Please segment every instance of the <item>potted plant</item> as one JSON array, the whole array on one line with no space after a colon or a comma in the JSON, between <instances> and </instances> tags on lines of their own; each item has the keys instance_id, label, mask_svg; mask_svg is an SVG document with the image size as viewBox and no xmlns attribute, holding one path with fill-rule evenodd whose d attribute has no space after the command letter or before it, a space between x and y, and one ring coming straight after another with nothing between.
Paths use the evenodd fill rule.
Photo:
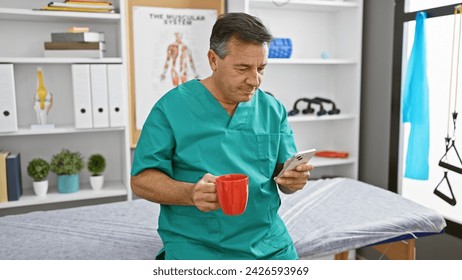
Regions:
<instances>
[{"instance_id":1,"label":"potted plant","mask_svg":"<svg viewBox=\"0 0 462 280\"><path fill-rule=\"evenodd\" d=\"M50 170L58 175L58 182L57 186L58 192L63 193L71 193L79 191L79 174L84 167L84 163L83 158L79 152L72 152L64 148L62 151L52 157L50 165Z\"/></svg>"},{"instance_id":2,"label":"potted plant","mask_svg":"<svg viewBox=\"0 0 462 280\"><path fill-rule=\"evenodd\" d=\"M46 196L48 189L48 182L47 177L49 173L50 169L49 163L45 160L41 158L35 158L29 162L27 168L27 172L29 176L33 179L33 188L34 192L37 196L42 197Z\"/></svg>"},{"instance_id":3,"label":"potted plant","mask_svg":"<svg viewBox=\"0 0 462 280\"><path fill-rule=\"evenodd\" d=\"M87 162L87 168L90 173L90 184L93 190L101 190L103 186L104 182L104 177L103 173L106 167L106 161L104 157L100 154L92 154L89 158Z\"/></svg>"}]
</instances>

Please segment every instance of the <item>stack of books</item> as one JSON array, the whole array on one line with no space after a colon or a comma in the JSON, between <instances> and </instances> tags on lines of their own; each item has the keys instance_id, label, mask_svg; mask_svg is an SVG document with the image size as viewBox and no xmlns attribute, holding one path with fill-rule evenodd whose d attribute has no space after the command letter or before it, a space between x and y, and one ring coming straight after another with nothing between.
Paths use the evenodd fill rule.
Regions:
<instances>
[{"instance_id":1,"label":"stack of books","mask_svg":"<svg viewBox=\"0 0 462 280\"><path fill-rule=\"evenodd\" d=\"M98 0L67 0L64 2L51 2L46 6L41 8L41 10L63 11L84 12L93 12L110 13L114 13L115 11L114 7L111 2Z\"/></svg>"},{"instance_id":2,"label":"stack of books","mask_svg":"<svg viewBox=\"0 0 462 280\"><path fill-rule=\"evenodd\" d=\"M105 46L104 32L90 32L88 28L70 28L67 32L51 33L51 42L44 42L44 57L74 57L97 58L103 58L106 47Z\"/></svg>"}]
</instances>

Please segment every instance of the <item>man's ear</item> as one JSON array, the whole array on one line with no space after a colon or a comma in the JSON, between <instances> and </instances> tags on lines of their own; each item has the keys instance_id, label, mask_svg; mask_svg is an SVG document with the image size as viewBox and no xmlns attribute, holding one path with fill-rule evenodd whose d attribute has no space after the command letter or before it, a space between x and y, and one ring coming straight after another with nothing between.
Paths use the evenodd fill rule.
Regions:
<instances>
[{"instance_id":1,"label":"man's ear","mask_svg":"<svg viewBox=\"0 0 462 280\"><path fill-rule=\"evenodd\" d=\"M211 69L214 73L217 69L218 65L217 66L219 57L218 56L213 50L209 50L207 55L208 55L209 64L211 68Z\"/></svg>"}]
</instances>

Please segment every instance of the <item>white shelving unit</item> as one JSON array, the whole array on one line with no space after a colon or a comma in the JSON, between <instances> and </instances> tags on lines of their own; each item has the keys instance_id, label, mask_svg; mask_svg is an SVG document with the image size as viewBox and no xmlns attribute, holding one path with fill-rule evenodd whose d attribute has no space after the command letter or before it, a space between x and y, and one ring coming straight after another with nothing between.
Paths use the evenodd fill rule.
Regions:
<instances>
[{"instance_id":1,"label":"white shelving unit","mask_svg":"<svg viewBox=\"0 0 462 280\"><path fill-rule=\"evenodd\" d=\"M105 198L117 196L123 196L127 193L125 190L123 185L119 182L107 182L106 180L103 191L96 191L92 190L89 184L82 184L78 192L71 194L61 194L57 192L56 187L51 188L48 193L46 197L40 198L36 197L32 189L26 189L23 195L20 200L16 201L9 202L4 205L4 203L0 204L0 209L5 208L39 205L53 203L67 202L72 201L94 199L101 198Z\"/></svg>"},{"instance_id":2,"label":"white shelving unit","mask_svg":"<svg viewBox=\"0 0 462 280\"><path fill-rule=\"evenodd\" d=\"M0 57L1 64L2 63L25 64L64 64L81 63L85 63L89 64L94 63L105 64L118 63L122 63L122 58L103 58L99 59L85 58L60 58L38 57Z\"/></svg>"},{"instance_id":3,"label":"white shelving unit","mask_svg":"<svg viewBox=\"0 0 462 280\"><path fill-rule=\"evenodd\" d=\"M4 63L13 64L15 79L18 131L0 133L0 149L21 153L21 166L23 194L19 201L0 203L1 209L74 201L82 201L101 198L124 197L130 200L132 196L129 184L131 163L129 143L127 87L127 68L125 44L125 1L119 0L111 1L119 9L119 13L95 13L48 11L39 11L40 7L47 5L49 1L16 0L0 2L0 35L2 39L2 45L0 49L0 64ZM124 125L117 127L82 129L75 129L72 84L71 65L80 63L89 64L121 64L122 68L125 120ZM101 153L106 157L105 184L101 191L93 191L89 185L89 173L85 168L80 175L80 189L77 193L63 194L56 191L56 175L52 173L48 176L50 187L46 198L39 198L33 194L31 178L27 174L27 163L34 158L40 157L50 161L52 156L64 148L80 152L86 160L92 153ZM43 42L51 40L51 32L63 32L70 26L88 26L91 31L104 32L106 44L105 58L100 59L84 58L43 58ZM54 101L53 106L48 116L48 123L55 123L56 129L30 129L30 125L38 123L31 103L37 87L36 70L39 65L43 69L45 86L53 93Z\"/></svg>"},{"instance_id":4,"label":"white shelving unit","mask_svg":"<svg viewBox=\"0 0 462 280\"><path fill-rule=\"evenodd\" d=\"M363 0L336 1L332 0L228 0L228 12L246 12L259 17L276 38L291 38L293 51L290 59L269 59L263 82L261 88L275 95L286 107L288 111L292 110L294 102L300 98L324 97L333 100L342 113L336 115L325 115L321 116L300 114L289 118L299 151L315 147L319 150L332 150L348 152L350 157L343 159L315 157L312 161L315 168L312 173L312 177L329 176L341 176L357 178L358 168L361 64ZM300 111L306 108L304 103L297 106ZM322 52L329 55L326 60L321 57ZM326 104L324 109L329 110L332 106ZM319 107L313 104L313 108L317 111Z\"/></svg>"}]
</instances>

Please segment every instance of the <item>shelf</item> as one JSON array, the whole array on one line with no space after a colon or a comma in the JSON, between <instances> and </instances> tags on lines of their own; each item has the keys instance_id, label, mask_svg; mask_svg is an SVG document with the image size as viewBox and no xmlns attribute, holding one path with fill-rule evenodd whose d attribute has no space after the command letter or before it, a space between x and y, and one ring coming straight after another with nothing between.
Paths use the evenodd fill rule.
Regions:
<instances>
[{"instance_id":1,"label":"shelf","mask_svg":"<svg viewBox=\"0 0 462 280\"><path fill-rule=\"evenodd\" d=\"M64 57L60 58L38 57L0 57L0 63L28 64L69 64L78 63L101 64L118 64L122 63L122 59L117 57L99 58L84 58L70 57L68 58Z\"/></svg>"},{"instance_id":2,"label":"shelf","mask_svg":"<svg viewBox=\"0 0 462 280\"><path fill-rule=\"evenodd\" d=\"M59 126L53 129L31 129L27 127L19 127L18 131L12 132L6 132L0 133L0 136L16 136L39 135L62 134L83 133L107 132L112 131L124 131L124 127L117 127L97 128L81 129L77 129L72 126L63 126L61 127Z\"/></svg>"},{"instance_id":3,"label":"shelf","mask_svg":"<svg viewBox=\"0 0 462 280\"><path fill-rule=\"evenodd\" d=\"M335 115L325 115L321 116L311 115L292 116L288 117L288 121L291 123L300 122L314 122L323 121L340 120L344 120L355 119L355 116L350 114L339 114Z\"/></svg>"},{"instance_id":4,"label":"shelf","mask_svg":"<svg viewBox=\"0 0 462 280\"><path fill-rule=\"evenodd\" d=\"M268 60L268 64L307 64L334 65L353 64L357 64L355 60L347 59L293 59L275 58L271 58L269 59Z\"/></svg>"},{"instance_id":5,"label":"shelf","mask_svg":"<svg viewBox=\"0 0 462 280\"><path fill-rule=\"evenodd\" d=\"M352 164L356 163L356 159L350 156L349 158L332 158L316 157L316 156L311 159L311 163L315 168L318 167L323 167L334 166Z\"/></svg>"},{"instance_id":6,"label":"shelf","mask_svg":"<svg viewBox=\"0 0 462 280\"><path fill-rule=\"evenodd\" d=\"M132 195L129 185L131 164L130 155L128 121L126 121L128 88L124 47L127 41L125 29L127 25L125 9L126 1L119 0L113 1L114 7L120 9L120 13L61 11L44 11L39 9L47 4L47 1L13 0L0 3L0 33L3 39L0 54L0 64L13 64L13 100L8 92L6 101L16 105L15 120L19 127L16 131L0 132L0 149L21 154L22 163L21 168L24 193L19 201L0 203L0 209L25 207L24 212L34 211L42 205L54 204L56 208L68 207L78 203L62 203L92 200L97 203L104 198L125 198L131 201ZM26 165L34 158L50 159L63 146L86 156L96 153L102 153L110 166L105 175L105 185L101 191L93 191L88 182L88 172L84 171L79 192L68 194L57 193L55 177L51 179L47 197L42 198L36 196L33 191L32 180L27 174ZM76 64L105 66L109 65L117 80L104 78L93 83L85 76L85 91L90 87L90 92L83 97L91 102L91 90L96 90L97 83L108 88L108 92L101 96L100 102L106 102L108 123L103 128L76 128L74 99L81 90L74 85L79 85L71 66ZM96 32L104 32L107 49L101 57L72 56L68 54L64 57L45 57L43 50L43 42L50 40L50 34L54 32L63 32L71 26L87 27ZM27 92L35 92L37 76L35 72L37 66L45 67L46 73L45 83L55 95L56 117L52 122L56 126L36 126L36 114L32 107L33 97ZM111 101L120 109L123 119L112 119L110 108ZM91 107L87 101L84 105L90 114L97 106ZM112 91L113 86L117 88L118 92Z\"/></svg>"},{"instance_id":7,"label":"shelf","mask_svg":"<svg viewBox=\"0 0 462 280\"><path fill-rule=\"evenodd\" d=\"M323 0L290 0L250 0L249 2L250 8L273 8L284 9L307 10L318 11L333 12L337 12L344 9L357 8L359 4L345 1ZM272 3L276 2L277 4Z\"/></svg>"},{"instance_id":8,"label":"shelf","mask_svg":"<svg viewBox=\"0 0 462 280\"><path fill-rule=\"evenodd\" d=\"M121 17L120 14L114 13L99 13L77 12L51 11L45 11L30 9L0 8L0 20L7 20L30 21L62 22L68 22L71 20L77 22L86 23L95 22L107 22L107 23L120 21Z\"/></svg>"},{"instance_id":9,"label":"shelf","mask_svg":"<svg viewBox=\"0 0 462 280\"><path fill-rule=\"evenodd\" d=\"M88 184L84 184L80 186L80 190L78 192L66 194L60 193L57 192L56 187L49 188L48 193L46 197L37 197L34 193L32 188L24 189L24 193L18 201L13 201L4 203L0 203L0 209L44 204L55 203L93 199L112 197L121 196L127 196L127 189L122 183L118 182L105 182L102 190L98 191L93 190Z\"/></svg>"}]
</instances>

